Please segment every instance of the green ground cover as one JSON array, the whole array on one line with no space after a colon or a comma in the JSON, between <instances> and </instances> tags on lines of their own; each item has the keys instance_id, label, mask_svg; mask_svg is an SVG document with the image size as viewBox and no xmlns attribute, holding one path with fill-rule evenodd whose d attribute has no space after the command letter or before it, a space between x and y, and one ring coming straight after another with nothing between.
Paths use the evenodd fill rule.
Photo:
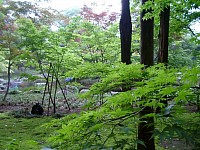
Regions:
<instances>
[{"instance_id":1,"label":"green ground cover","mask_svg":"<svg viewBox=\"0 0 200 150\"><path fill-rule=\"evenodd\" d=\"M0 150L8 149L6 150L15 149L26 150L31 149L35 150L40 149L47 144L45 138L50 135L53 131L50 129L46 128L42 125L49 122L54 118L50 117L43 117L23 118L15 118L12 116L8 115L8 113L0 113Z\"/></svg>"}]
</instances>

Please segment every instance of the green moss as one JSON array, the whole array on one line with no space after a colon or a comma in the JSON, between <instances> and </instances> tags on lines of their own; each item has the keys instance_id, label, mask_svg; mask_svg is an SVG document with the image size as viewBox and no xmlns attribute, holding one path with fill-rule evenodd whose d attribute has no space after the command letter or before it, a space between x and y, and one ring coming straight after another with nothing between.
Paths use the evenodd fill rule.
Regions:
<instances>
[{"instance_id":1,"label":"green moss","mask_svg":"<svg viewBox=\"0 0 200 150\"><path fill-rule=\"evenodd\" d=\"M46 144L45 138L53 132L52 130L46 128L41 126L42 125L51 121L54 118L50 117L32 118L31 119L23 118L15 118L4 113L0 113L0 149L3 148L11 149L13 148L28 149L26 148L32 149L34 146L34 150L39 148Z\"/></svg>"}]
</instances>

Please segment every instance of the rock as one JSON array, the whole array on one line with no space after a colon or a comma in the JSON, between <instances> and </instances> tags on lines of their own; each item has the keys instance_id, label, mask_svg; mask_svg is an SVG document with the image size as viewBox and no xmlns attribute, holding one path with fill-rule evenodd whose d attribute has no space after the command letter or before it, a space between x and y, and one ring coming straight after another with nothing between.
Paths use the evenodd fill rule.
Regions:
<instances>
[{"instance_id":1,"label":"rock","mask_svg":"<svg viewBox=\"0 0 200 150\"><path fill-rule=\"evenodd\" d=\"M31 112L31 114L40 115L42 115L44 111L42 107L39 103L35 103L37 104L33 105Z\"/></svg>"},{"instance_id":2,"label":"rock","mask_svg":"<svg viewBox=\"0 0 200 150\"><path fill-rule=\"evenodd\" d=\"M81 88L80 93L85 93L89 91L89 89L82 89Z\"/></svg>"},{"instance_id":3,"label":"rock","mask_svg":"<svg viewBox=\"0 0 200 150\"><path fill-rule=\"evenodd\" d=\"M40 150L54 150L56 149L52 149L47 147L44 147Z\"/></svg>"}]
</instances>

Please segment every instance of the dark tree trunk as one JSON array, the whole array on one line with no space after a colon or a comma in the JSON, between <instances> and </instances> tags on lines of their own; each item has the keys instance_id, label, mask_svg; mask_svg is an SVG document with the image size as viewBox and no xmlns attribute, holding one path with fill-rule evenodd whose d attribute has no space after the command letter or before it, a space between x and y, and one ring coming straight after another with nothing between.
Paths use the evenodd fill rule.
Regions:
<instances>
[{"instance_id":1,"label":"dark tree trunk","mask_svg":"<svg viewBox=\"0 0 200 150\"><path fill-rule=\"evenodd\" d=\"M154 19L153 18L145 20L142 19L146 12L150 11L152 10L146 10L148 11L143 10L141 13L141 55L141 64L144 64L146 67L151 66L154 64L153 59L154 55L153 54L153 32L154 26L153 28L154 23ZM144 116L148 114L153 113L153 108L151 107L144 107L140 113L140 122L138 128L138 139L144 142L145 146L139 143L138 142L137 149L140 150L155 150L155 146L153 134L154 128L154 119L153 117L145 118L141 118ZM149 0L142 0L142 4L144 4L144 3ZM147 98L143 97L142 100L144 100Z\"/></svg>"},{"instance_id":2,"label":"dark tree trunk","mask_svg":"<svg viewBox=\"0 0 200 150\"><path fill-rule=\"evenodd\" d=\"M122 9L120 23L120 30L121 46L121 60L123 63L130 64L131 62L131 47L132 31L132 26L130 12L129 0L123 0L121 1L122 3Z\"/></svg>"},{"instance_id":3,"label":"dark tree trunk","mask_svg":"<svg viewBox=\"0 0 200 150\"><path fill-rule=\"evenodd\" d=\"M138 130L138 138L139 140L144 142L145 146L139 143L138 142L137 149L138 150L155 150L155 146L153 134L154 128L154 118L152 117L147 118L143 119L141 119L141 117L145 116L146 115L154 112L153 109L154 108L149 107L145 107L140 113L140 119L141 122L139 123Z\"/></svg>"},{"instance_id":4,"label":"dark tree trunk","mask_svg":"<svg viewBox=\"0 0 200 150\"><path fill-rule=\"evenodd\" d=\"M169 26L170 10L170 6L168 6L164 8L162 12L161 10L160 17L160 23L159 40L159 46L158 57L158 61L156 62L160 63L164 63L166 66L168 63L168 44L169 30ZM159 106L156 110L157 113L160 113L161 109ZM166 107L168 103L167 100L164 100L163 103ZM167 99L167 96L164 97Z\"/></svg>"},{"instance_id":5,"label":"dark tree trunk","mask_svg":"<svg viewBox=\"0 0 200 150\"><path fill-rule=\"evenodd\" d=\"M6 101L7 96L9 92L10 87L11 73L11 68L12 64L10 58L8 63L7 76L8 74L7 78L8 82L7 83L7 87L6 92L4 96L3 101Z\"/></svg>"},{"instance_id":6,"label":"dark tree trunk","mask_svg":"<svg viewBox=\"0 0 200 150\"><path fill-rule=\"evenodd\" d=\"M170 10L170 6L166 6L168 7L165 7L163 11L161 11L160 16L160 23L159 40L159 44L158 59L158 63L162 63L167 64L168 62L168 44L169 28L169 24Z\"/></svg>"},{"instance_id":7,"label":"dark tree trunk","mask_svg":"<svg viewBox=\"0 0 200 150\"><path fill-rule=\"evenodd\" d=\"M153 17L152 19L143 20L143 18L142 20L143 16L148 12L144 10L141 13L141 17L140 21L141 27L141 64L143 64L148 67L148 66L152 66L154 64L153 60L154 56L153 47L153 33L154 35L153 31L154 21ZM148 0L142 0L142 4L143 4Z\"/></svg>"}]
</instances>

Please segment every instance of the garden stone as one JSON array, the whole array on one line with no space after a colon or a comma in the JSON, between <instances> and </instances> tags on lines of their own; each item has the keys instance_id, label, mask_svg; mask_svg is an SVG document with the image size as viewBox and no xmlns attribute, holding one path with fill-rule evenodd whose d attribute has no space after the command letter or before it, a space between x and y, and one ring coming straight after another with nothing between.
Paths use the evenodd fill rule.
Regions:
<instances>
[{"instance_id":1,"label":"garden stone","mask_svg":"<svg viewBox=\"0 0 200 150\"><path fill-rule=\"evenodd\" d=\"M81 88L80 93L85 93L91 91L88 89L82 89Z\"/></svg>"},{"instance_id":2,"label":"garden stone","mask_svg":"<svg viewBox=\"0 0 200 150\"><path fill-rule=\"evenodd\" d=\"M31 112L31 114L40 115L42 115L44 111L42 107L39 103L35 103L37 104L33 105Z\"/></svg>"}]
</instances>

